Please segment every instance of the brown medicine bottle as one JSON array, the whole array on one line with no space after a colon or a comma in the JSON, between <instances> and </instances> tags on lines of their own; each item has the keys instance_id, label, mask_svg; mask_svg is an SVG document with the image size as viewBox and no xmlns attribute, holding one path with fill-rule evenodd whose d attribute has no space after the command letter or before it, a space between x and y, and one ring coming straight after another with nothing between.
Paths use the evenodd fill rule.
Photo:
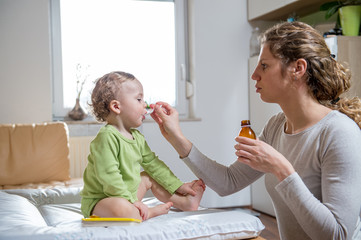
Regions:
<instances>
[{"instance_id":1,"label":"brown medicine bottle","mask_svg":"<svg viewBox=\"0 0 361 240\"><path fill-rule=\"evenodd\" d=\"M250 120L242 120L241 123L241 129L239 133L239 136L246 137L254 139L256 139L256 136L254 132L251 128Z\"/></svg>"}]
</instances>

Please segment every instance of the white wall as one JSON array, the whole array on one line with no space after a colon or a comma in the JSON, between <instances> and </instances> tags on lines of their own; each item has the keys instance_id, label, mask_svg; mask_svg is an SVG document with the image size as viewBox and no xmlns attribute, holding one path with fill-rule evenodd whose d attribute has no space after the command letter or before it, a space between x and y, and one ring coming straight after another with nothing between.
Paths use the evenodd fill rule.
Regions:
<instances>
[{"instance_id":1,"label":"white wall","mask_svg":"<svg viewBox=\"0 0 361 240\"><path fill-rule=\"evenodd\" d=\"M182 122L181 126L185 135L203 152L209 157L228 165L236 160L233 147L235 143L234 139L240 128L240 121L248 118L248 67L249 43L251 28L247 21L246 0L196 0L194 3L196 15L194 16L195 22L195 57L196 99L196 114L203 120L198 122ZM176 153L160 136L159 131L153 123L144 123L143 130L149 144L170 167L174 172L190 181L194 178L192 173L178 157ZM245 205L250 204L249 188L231 197L221 198L216 194L208 189L206 195L202 201L202 205L213 206L220 206Z\"/></svg>"},{"instance_id":2,"label":"white wall","mask_svg":"<svg viewBox=\"0 0 361 240\"><path fill-rule=\"evenodd\" d=\"M51 76L49 18L49 4L48 0L0 0L0 107L0 123L18 123L52 121Z\"/></svg>"},{"instance_id":3,"label":"white wall","mask_svg":"<svg viewBox=\"0 0 361 240\"><path fill-rule=\"evenodd\" d=\"M196 94L196 114L202 121L186 122L181 123L184 134L202 151L208 156L227 165L236 160L233 147L235 143L234 138L238 133L241 120L249 118L248 111L248 72L249 41L251 28L247 21L247 0L193 0L195 9L195 62ZM42 122L51 120L51 68L49 52L49 0L0 0L0 99L0 123ZM195 177L178 158L177 154L161 136L155 123L144 123L143 132L152 148L170 167L183 181L190 181ZM208 189L201 203L206 206L225 206L250 205L250 189L248 188L234 196L221 198L213 192Z\"/></svg>"}]
</instances>

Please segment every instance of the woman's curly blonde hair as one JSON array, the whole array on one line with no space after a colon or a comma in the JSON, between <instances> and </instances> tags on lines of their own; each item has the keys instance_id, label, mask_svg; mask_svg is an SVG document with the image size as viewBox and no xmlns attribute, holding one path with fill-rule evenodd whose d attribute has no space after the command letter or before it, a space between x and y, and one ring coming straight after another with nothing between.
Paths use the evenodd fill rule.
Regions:
<instances>
[{"instance_id":1,"label":"woman's curly blonde hair","mask_svg":"<svg viewBox=\"0 0 361 240\"><path fill-rule=\"evenodd\" d=\"M340 111L355 121L361 129L361 102L360 98L356 97L349 99L340 96L350 88L351 84L351 72L334 59L323 37L313 28L307 24L300 22L285 22L277 24L266 31L261 38L261 44L267 44L271 52L274 56L282 61L284 70L292 62L302 58L307 61L307 84L311 95L323 105L331 109Z\"/></svg>"},{"instance_id":2,"label":"woman's curly blonde hair","mask_svg":"<svg viewBox=\"0 0 361 240\"><path fill-rule=\"evenodd\" d=\"M91 97L91 104L89 104L92 108L92 112L95 117L98 121L104 122L109 114L110 112L110 101L118 99L117 93L120 87L121 83L131 80L136 80L136 78L131 74L124 72L119 71L115 71L107 74L97 80L96 79L96 84L92 92Z\"/></svg>"}]
</instances>

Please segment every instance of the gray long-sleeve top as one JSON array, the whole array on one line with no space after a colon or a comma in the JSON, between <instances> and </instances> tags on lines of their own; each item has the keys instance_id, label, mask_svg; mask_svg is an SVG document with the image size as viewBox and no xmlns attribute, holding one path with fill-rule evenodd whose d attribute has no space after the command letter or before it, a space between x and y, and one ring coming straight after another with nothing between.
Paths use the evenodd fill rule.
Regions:
<instances>
[{"instance_id":1,"label":"gray long-sleeve top","mask_svg":"<svg viewBox=\"0 0 361 240\"><path fill-rule=\"evenodd\" d=\"M283 113L273 116L265 126L259 139L269 144L286 157L297 171L279 183L275 176L267 173L265 177L266 188L272 199L275 208L281 239L293 240L352 239L361 238L360 228L361 192L361 131L354 121L338 111L332 111L315 125L297 134L288 134L284 132L285 117ZM225 166L209 159L193 146L189 156L183 159L190 169L212 189L222 196L231 194L244 188L264 174L236 161L231 166Z\"/></svg>"}]
</instances>

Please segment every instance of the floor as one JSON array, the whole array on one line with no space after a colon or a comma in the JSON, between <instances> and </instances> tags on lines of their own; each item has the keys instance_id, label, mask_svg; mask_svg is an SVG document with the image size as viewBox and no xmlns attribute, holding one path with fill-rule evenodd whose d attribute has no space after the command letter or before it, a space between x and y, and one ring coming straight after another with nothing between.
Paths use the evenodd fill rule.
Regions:
<instances>
[{"instance_id":1,"label":"floor","mask_svg":"<svg viewBox=\"0 0 361 240\"><path fill-rule=\"evenodd\" d=\"M265 227L265 229L261 232L260 236L265 239L268 240L280 240L277 224L276 218L270 215L264 213L258 212L259 214L259 216L258 216ZM257 212L256 210L255 212Z\"/></svg>"}]
</instances>

